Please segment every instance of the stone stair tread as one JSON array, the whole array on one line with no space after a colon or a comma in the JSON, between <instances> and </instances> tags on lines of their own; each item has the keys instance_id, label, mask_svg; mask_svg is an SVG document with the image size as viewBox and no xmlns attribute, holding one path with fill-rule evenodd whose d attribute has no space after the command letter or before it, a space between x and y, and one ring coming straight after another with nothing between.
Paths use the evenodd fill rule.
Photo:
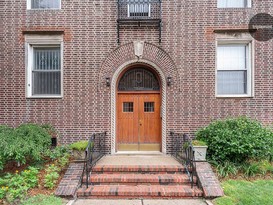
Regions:
<instances>
[{"instance_id":1,"label":"stone stair tread","mask_svg":"<svg viewBox=\"0 0 273 205\"><path fill-rule=\"evenodd\" d=\"M189 177L185 174L150 174L130 173L122 174L118 173L115 173L111 174L92 174L89 180L89 182L94 183L141 183L185 183L189 182Z\"/></svg>"},{"instance_id":2,"label":"stone stair tread","mask_svg":"<svg viewBox=\"0 0 273 205\"><path fill-rule=\"evenodd\" d=\"M192 189L190 185L139 185L135 186L119 185L95 185L93 186L89 186L87 189L83 187L79 189L77 193L78 197L99 196L104 197L102 196L115 197L130 197L134 198L141 197L201 197L203 193L196 185Z\"/></svg>"},{"instance_id":3,"label":"stone stair tread","mask_svg":"<svg viewBox=\"0 0 273 205\"><path fill-rule=\"evenodd\" d=\"M94 172L183 172L185 171L185 167L181 165L97 165L91 169Z\"/></svg>"}]
</instances>

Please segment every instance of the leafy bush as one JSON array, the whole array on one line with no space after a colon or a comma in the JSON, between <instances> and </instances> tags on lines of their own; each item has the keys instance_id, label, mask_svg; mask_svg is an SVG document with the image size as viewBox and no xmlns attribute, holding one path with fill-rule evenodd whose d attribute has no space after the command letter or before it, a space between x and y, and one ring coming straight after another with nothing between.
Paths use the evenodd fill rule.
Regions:
<instances>
[{"instance_id":1,"label":"leafy bush","mask_svg":"<svg viewBox=\"0 0 273 205\"><path fill-rule=\"evenodd\" d=\"M82 140L83 141L79 141L72 144L70 146L71 149L80 151L84 151L88 145L88 141Z\"/></svg>"},{"instance_id":2,"label":"leafy bush","mask_svg":"<svg viewBox=\"0 0 273 205\"><path fill-rule=\"evenodd\" d=\"M246 161L250 159L273 159L273 132L269 129L264 127L257 121L249 119L245 117L238 117L240 118L215 121L208 126L197 131L196 135L198 139L207 142L208 146L208 157L212 160L222 163L227 161L230 162L238 163Z\"/></svg>"},{"instance_id":3,"label":"leafy bush","mask_svg":"<svg viewBox=\"0 0 273 205\"><path fill-rule=\"evenodd\" d=\"M6 126L0 126L0 170L4 169L4 166L7 161L15 161L19 163L17 164L22 164L26 163L26 160L29 159L34 161L38 161L42 159L44 152L50 147L51 143L51 137L46 129L39 125L33 124L21 124L17 129L10 128Z\"/></svg>"},{"instance_id":4,"label":"leafy bush","mask_svg":"<svg viewBox=\"0 0 273 205\"><path fill-rule=\"evenodd\" d=\"M2 178L0 178L0 188L1 186L0 193L0 199L4 199L4 198L10 203L14 201L16 199L21 199L26 196L28 190L38 185L38 169L33 167L29 167L28 169L23 171L20 173L16 172L16 174L8 174L6 175Z\"/></svg>"},{"instance_id":5,"label":"leafy bush","mask_svg":"<svg viewBox=\"0 0 273 205\"><path fill-rule=\"evenodd\" d=\"M238 173L238 166L235 166L237 165L231 162L225 161L227 162L225 162L221 164L217 164L216 166L217 170L217 174L221 177L226 177L230 176L235 175Z\"/></svg>"},{"instance_id":6,"label":"leafy bush","mask_svg":"<svg viewBox=\"0 0 273 205\"><path fill-rule=\"evenodd\" d=\"M70 151L70 147L67 145L60 145L62 146L58 146L53 149L48 149L45 154L45 156L47 156L52 160L56 160L60 158L65 155L69 155Z\"/></svg>"}]
</instances>

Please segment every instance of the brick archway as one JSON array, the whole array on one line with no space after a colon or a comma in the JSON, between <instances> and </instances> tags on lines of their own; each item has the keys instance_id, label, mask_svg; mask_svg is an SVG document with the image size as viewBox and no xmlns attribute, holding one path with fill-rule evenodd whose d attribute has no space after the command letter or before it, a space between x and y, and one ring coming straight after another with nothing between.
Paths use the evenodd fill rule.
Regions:
<instances>
[{"instance_id":1,"label":"brick archway","mask_svg":"<svg viewBox=\"0 0 273 205\"><path fill-rule=\"evenodd\" d=\"M173 87L180 87L180 80L178 75L177 70L173 61L168 54L161 48L149 43L144 42L143 48L143 52L141 56L135 56L134 43L132 42L121 46L111 52L101 65L98 78L98 93L105 92L105 78L111 78L111 87L110 91L111 103L110 102L111 108L111 134L110 138L111 148L111 152L113 155L116 151L116 86L118 82L118 78L123 71L129 67L136 64L142 64L152 68L158 75L160 79L162 88L162 147L161 149L163 153L167 153L167 113L166 115L167 107L167 97L166 92L169 91L171 92L171 88L167 86L166 77L172 77Z\"/></svg>"}]
</instances>

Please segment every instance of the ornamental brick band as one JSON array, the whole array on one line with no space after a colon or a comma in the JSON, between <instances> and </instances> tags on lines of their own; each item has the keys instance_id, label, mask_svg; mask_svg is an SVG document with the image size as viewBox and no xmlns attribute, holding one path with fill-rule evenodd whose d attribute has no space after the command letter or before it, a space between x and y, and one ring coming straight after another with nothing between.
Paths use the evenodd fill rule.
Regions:
<instances>
[{"instance_id":1,"label":"ornamental brick band","mask_svg":"<svg viewBox=\"0 0 273 205\"><path fill-rule=\"evenodd\" d=\"M56 196L64 197L69 198L74 198L77 190L80 184L81 176L83 168L83 163L71 163L68 168L64 176L56 190L55 193Z\"/></svg>"},{"instance_id":2,"label":"ornamental brick band","mask_svg":"<svg viewBox=\"0 0 273 205\"><path fill-rule=\"evenodd\" d=\"M201 186L203 190L204 197L207 198L213 198L220 197L224 195L223 189L221 188L220 184L211 167L209 163L205 162L196 162L196 166L197 176L199 180Z\"/></svg>"}]
</instances>

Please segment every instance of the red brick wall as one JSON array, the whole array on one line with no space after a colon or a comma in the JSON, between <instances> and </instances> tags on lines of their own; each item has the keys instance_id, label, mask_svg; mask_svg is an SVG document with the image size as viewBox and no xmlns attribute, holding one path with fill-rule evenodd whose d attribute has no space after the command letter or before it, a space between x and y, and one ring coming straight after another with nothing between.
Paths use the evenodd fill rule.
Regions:
<instances>
[{"instance_id":1,"label":"red brick wall","mask_svg":"<svg viewBox=\"0 0 273 205\"><path fill-rule=\"evenodd\" d=\"M62 10L26 11L26 0L11 0L9 1L0 1L0 13L1 17L0 26L0 72L1 76L0 89L0 123L15 126L25 122L50 123L60 131L62 137L61 142L68 143L80 139L86 138L96 131L108 131L109 138L111 129L110 118L110 89L103 84L105 76L111 77L118 65L132 57L133 53L127 53L126 49L122 50L124 59L115 59L114 50L118 48L116 23L117 15L117 9L116 0L84 1L78 0L62 1ZM265 12L273 15L273 0L266 1L254 0L252 8L242 9L217 9L216 0L190 0L184 1L178 0L166 1L162 0L162 43L158 44L158 29L154 27L136 27L132 28L122 27L120 33L121 47L126 48L127 43L137 40L144 40L147 46L152 45L151 49L155 51L161 48L166 56L170 56L173 66L168 66L171 62L166 62L155 54L146 53L157 63L161 59L160 66L165 75L173 77L173 85L167 88L167 134L171 130L192 133L212 120L232 116L246 115L260 120L265 124L273 123L273 93L272 89L273 79L273 40L266 42L255 41L255 98L215 98L215 36L214 29L246 27L251 17L258 13ZM64 97L60 99L25 99L25 49L23 31L30 31L41 30L47 31L64 30ZM115 63L108 62L111 58Z\"/></svg>"}]
</instances>

